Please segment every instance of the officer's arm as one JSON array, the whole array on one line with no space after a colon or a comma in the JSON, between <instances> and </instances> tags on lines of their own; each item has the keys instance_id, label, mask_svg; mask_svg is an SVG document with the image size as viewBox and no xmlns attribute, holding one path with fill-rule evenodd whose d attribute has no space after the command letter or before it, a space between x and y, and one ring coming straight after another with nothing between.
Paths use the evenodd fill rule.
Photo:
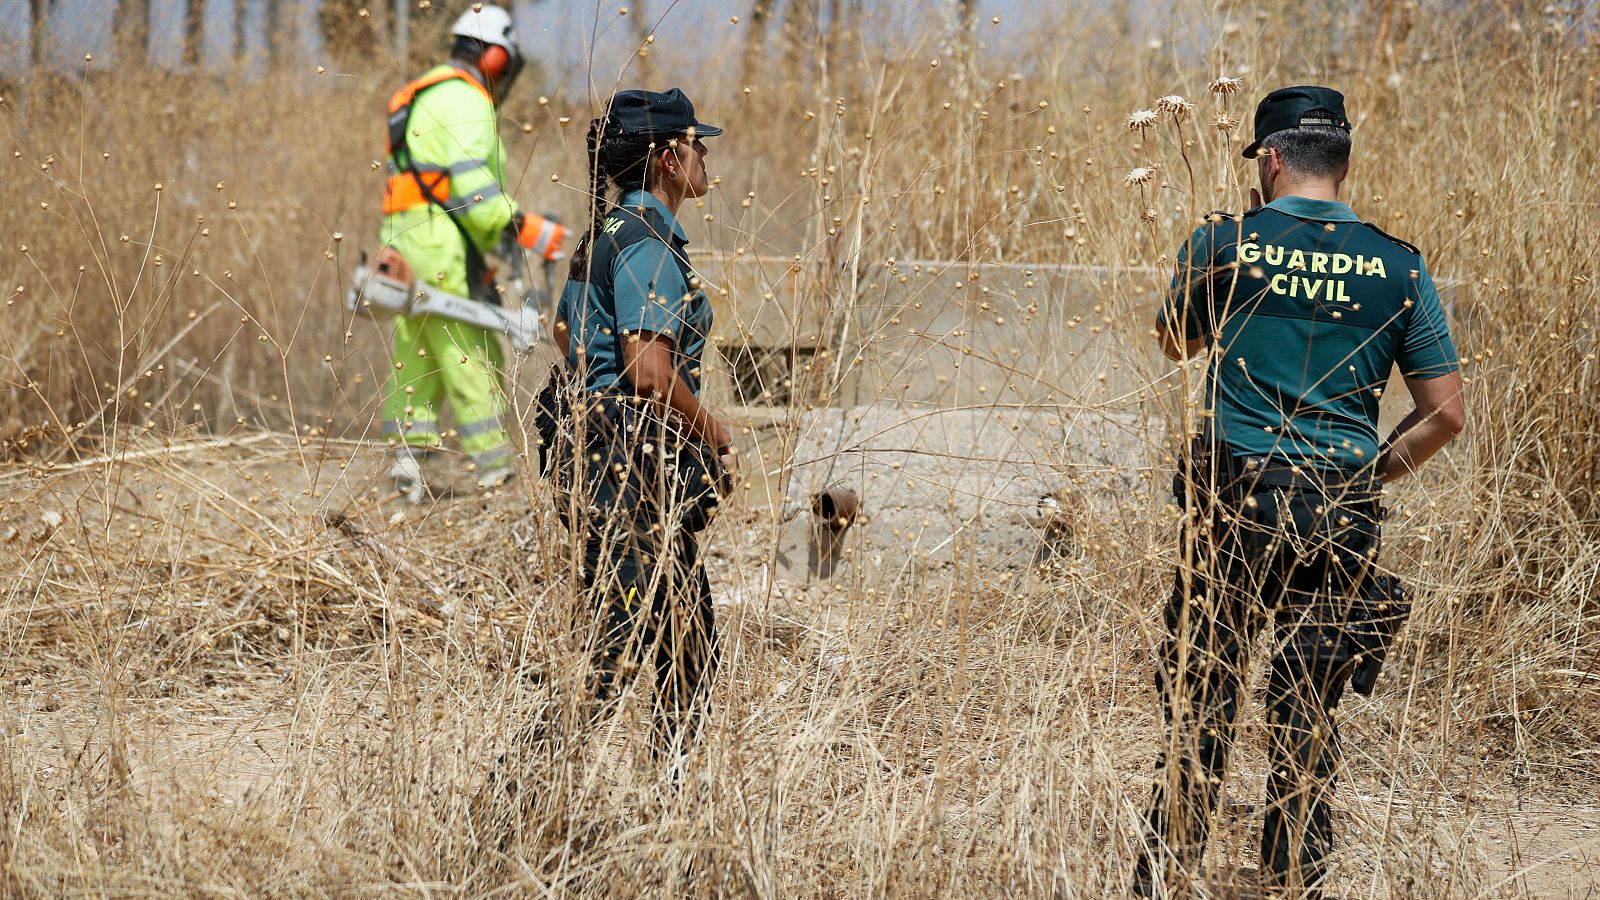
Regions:
<instances>
[{"instance_id":1,"label":"officer's arm","mask_svg":"<svg viewBox=\"0 0 1600 900\"><path fill-rule=\"evenodd\" d=\"M552 324L552 337L563 361L568 360L571 341L571 322L581 317L581 312L588 300L588 283L569 279L563 286L557 301Z\"/></svg>"},{"instance_id":2,"label":"officer's arm","mask_svg":"<svg viewBox=\"0 0 1600 900\"><path fill-rule=\"evenodd\" d=\"M553 337L560 355L564 359L568 357L570 346L570 327L565 318L558 316L555 320L553 328Z\"/></svg>"},{"instance_id":3,"label":"officer's arm","mask_svg":"<svg viewBox=\"0 0 1600 900\"><path fill-rule=\"evenodd\" d=\"M679 415L696 437L719 450L731 443L731 435L701 403L687 383L679 376L674 355L675 341L686 325L690 290L669 248L658 240L643 240L624 248L613 265L614 300L618 328L624 335L622 353L625 372L637 395L657 399Z\"/></svg>"},{"instance_id":4,"label":"officer's arm","mask_svg":"<svg viewBox=\"0 0 1600 900\"><path fill-rule=\"evenodd\" d=\"M1463 430L1466 417L1461 373L1457 371L1433 378L1406 378L1405 383L1417 407L1397 427L1386 442L1378 466L1379 478L1385 482L1391 482L1415 471Z\"/></svg>"},{"instance_id":5,"label":"officer's arm","mask_svg":"<svg viewBox=\"0 0 1600 900\"><path fill-rule=\"evenodd\" d=\"M1397 361L1415 405L1413 412L1404 419L1386 441L1377 466L1378 476L1385 482L1392 481L1414 471L1441 449L1464 428L1466 417L1462 380L1455 346L1449 334L1440 298L1425 265L1420 261L1414 277L1413 311L1403 336Z\"/></svg>"},{"instance_id":6,"label":"officer's arm","mask_svg":"<svg viewBox=\"0 0 1600 900\"><path fill-rule=\"evenodd\" d=\"M623 344L624 371L636 394L663 403L679 416L693 434L703 442L719 450L732 444L731 435L679 376L674 359L674 344L671 338L652 332L635 332L628 335Z\"/></svg>"},{"instance_id":7,"label":"officer's arm","mask_svg":"<svg viewBox=\"0 0 1600 900\"><path fill-rule=\"evenodd\" d=\"M1162 353L1168 358L1174 361L1180 361L1190 358L1204 350L1206 343L1204 337L1197 337L1181 340L1168 329L1164 321L1157 321L1157 338Z\"/></svg>"}]
</instances>

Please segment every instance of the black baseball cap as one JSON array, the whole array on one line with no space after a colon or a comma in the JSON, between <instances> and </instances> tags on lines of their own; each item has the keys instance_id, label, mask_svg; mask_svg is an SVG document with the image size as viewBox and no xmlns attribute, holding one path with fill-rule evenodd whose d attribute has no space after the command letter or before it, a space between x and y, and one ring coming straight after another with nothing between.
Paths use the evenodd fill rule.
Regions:
<instances>
[{"instance_id":1,"label":"black baseball cap","mask_svg":"<svg viewBox=\"0 0 1600 900\"><path fill-rule=\"evenodd\" d=\"M679 135L692 131L696 138L714 137L723 134L723 129L697 121L693 104L680 89L673 88L663 93L633 89L618 92L613 96L610 108L610 116L620 127L623 133L633 135Z\"/></svg>"},{"instance_id":2,"label":"black baseball cap","mask_svg":"<svg viewBox=\"0 0 1600 900\"><path fill-rule=\"evenodd\" d=\"M1256 159L1262 140L1277 132L1303 126L1331 126L1350 131L1351 126L1345 111L1343 95L1337 90L1319 86L1296 86L1276 89L1263 98L1256 110L1254 125L1254 141L1242 151L1246 159Z\"/></svg>"}]
</instances>

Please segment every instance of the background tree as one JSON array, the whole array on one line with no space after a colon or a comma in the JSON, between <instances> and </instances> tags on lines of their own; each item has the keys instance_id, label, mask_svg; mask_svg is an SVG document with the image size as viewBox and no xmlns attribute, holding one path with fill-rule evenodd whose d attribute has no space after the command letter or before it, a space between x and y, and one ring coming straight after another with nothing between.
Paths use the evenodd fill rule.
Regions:
<instances>
[{"instance_id":1,"label":"background tree","mask_svg":"<svg viewBox=\"0 0 1600 900\"><path fill-rule=\"evenodd\" d=\"M322 34L324 50L335 66L346 71L372 72L381 64L405 66L405 60L397 59L388 34L383 28L388 16L381 4L370 8L364 0L323 0L318 9L318 24ZM423 42L415 27L417 22L413 19L409 43L414 53L420 48ZM437 48L427 48L436 56Z\"/></svg>"},{"instance_id":2,"label":"background tree","mask_svg":"<svg viewBox=\"0 0 1600 900\"><path fill-rule=\"evenodd\" d=\"M408 36L407 46L403 58L406 77L411 77L439 62L448 51L451 43L449 32L454 22L455 12L450 6L431 3L425 6L418 5L410 8L406 25ZM400 31L399 10L407 5L407 0L396 0L396 39L398 44ZM528 72L523 78L530 80Z\"/></svg>"},{"instance_id":3,"label":"background tree","mask_svg":"<svg viewBox=\"0 0 1600 900\"><path fill-rule=\"evenodd\" d=\"M789 0L783 31L785 47L784 57L786 70L791 76L802 77L812 74L815 51L819 0Z\"/></svg>"},{"instance_id":4,"label":"background tree","mask_svg":"<svg viewBox=\"0 0 1600 900\"><path fill-rule=\"evenodd\" d=\"M29 60L30 66L36 68L43 64L44 42L44 35L50 11L53 6L53 0L30 0L30 33Z\"/></svg>"},{"instance_id":5,"label":"background tree","mask_svg":"<svg viewBox=\"0 0 1600 900\"><path fill-rule=\"evenodd\" d=\"M149 27L149 0L120 0L115 4L113 13L114 53L115 61L119 67L129 68L143 65L148 59L147 51Z\"/></svg>"},{"instance_id":6,"label":"background tree","mask_svg":"<svg viewBox=\"0 0 1600 900\"><path fill-rule=\"evenodd\" d=\"M648 88L653 89L659 86L655 82L656 68L651 46L646 43L653 29L653 23L644 0L632 0L629 11L629 26L635 39L637 51L636 64L639 80Z\"/></svg>"},{"instance_id":7,"label":"background tree","mask_svg":"<svg viewBox=\"0 0 1600 900\"><path fill-rule=\"evenodd\" d=\"M955 33L952 42L952 51L956 58L957 70L965 80L971 81L975 75L974 69L977 61L977 16L978 12L976 0L958 0L956 7Z\"/></svg>"},{"instance_id":8,"label":"background tree","mask_svg":"<svg viewBox=\"0 0 1600 900\"><path fill-rule=\"evenodd\" d=\"M205 0L187 0L183 25L183 62L191 71L199 69L204 61L204 47L205 33L204 22Z\"/></svg>"},{"instance_id":9,"label":"background tree","mask_svg":"<svg viewBox=\"0 0 1600 900\"><path fill-rule=\"evenodd\" d=\"M291 4L288 0L265 0L264 29L265 33L266 61L269 68L278 68L292 63L298 46L296 23Z\"/></svg>"},{"instance_id":10,"label":"background tree","mask_svg":"<svg viewBox=\"0 0 1600 900\"><path fill-rule=\"evenodd\" d=\"M746 20L747 26L744 51L740 71L741 84L750 86L754 81L756 72L762 60L770 9L778 4L779 0L753 0Z\"/></svg>"}]
</instances>

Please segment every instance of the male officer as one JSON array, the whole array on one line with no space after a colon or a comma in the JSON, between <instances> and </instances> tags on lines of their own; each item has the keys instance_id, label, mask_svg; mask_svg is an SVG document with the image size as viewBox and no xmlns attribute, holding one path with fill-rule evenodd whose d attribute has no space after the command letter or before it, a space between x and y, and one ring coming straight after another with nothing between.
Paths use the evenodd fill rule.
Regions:
<instances>
[{"instance_id":1,"label":"male officer","mask_svg":"<svg viewBox=\"0 0 1600 900\"><path fill-rule=\"evenodd\" d=\"M1255 140L1244 152L1257 163L1261 192L1252 191L1253 209L1237 218L1214 213L1186 242L1156 325L1161 349L1173 360L1209 353L1203 432L1174 485L1186 509L1181 565L1164 615L1168 633L1156 674L1167 726L1134 882L1146 897L1187 884L1202 856L1235 725L1247 649L1268 616L1276 624L1267 697L1270 763L1261 846L1263 885L1277 895L1318 896L1333 838L1328 810L1339 752L1333 713L1358 655L1346 630L1353 597L1377 559L1380 486L1415 470L1462 429L1465 417L1458 366L1436 289L1417 249L1363 222L1338 197L1349 168L1351 137L1342 94L1324 87L1290 87L1267 94L1255 115ZM1396 364L1416 407L1381 445L1376 430L1379 399Z\"/></svg>"},{"instance_id":2,"label":"male officer","mask_svg":"<svg viewBox=\"0 0 1600 900\"><path fill-rule=\"evenodd\" d=\"M505 153L497 128L496 110L524 66L509 12L498 6L475 4L452 27L451 59L398 90L389 106L389 170L383 204L382 243L397 250L424 283L449 293L495 304L500 302L484 255L506 245L529 250L552 262L561 256L566 229L549 220L519 210L503 190L507 183ZM402 317L396 321L393 374L386 401L385 433L398 445L390 476L398 493L414 504L427 496L419 461L440 443L437 418L440 405L449 398L463 450L472 457L480 485L498 487L513 476L503 419L507 403L501 381L504 358L497 334L476 325L425 315Z\"/></svg>"}]
</instances>

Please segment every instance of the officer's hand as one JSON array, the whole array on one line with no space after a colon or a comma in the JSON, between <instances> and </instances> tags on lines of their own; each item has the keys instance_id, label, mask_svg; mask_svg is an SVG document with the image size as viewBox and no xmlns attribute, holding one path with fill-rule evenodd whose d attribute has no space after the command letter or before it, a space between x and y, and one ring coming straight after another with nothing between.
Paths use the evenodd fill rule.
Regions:
<instances>
[{"instance_id":1,"label":"officer's hand","mask_svg":"<svg viewBox=\"0 0 1600 900\"><path fill-rule=\"evenodd\" d=\"M1253 209L1262 205L1262 198L1259 190L1252 187L1249 191L1249 208Z\"/></svg>"},{"instance_id":2,"label":"officer's hand","mask_svg":"<svg viewBox=\"0 0 1600 900\"><path fill-rule=\"evenodd\" d=\"M730 446L725 451L719 454L719 461L723 471L723 481L722 488L724 493L730 492L736 483L736 477L739 467L739 461L736 449Z\"/></svg>"}]
</instances>

